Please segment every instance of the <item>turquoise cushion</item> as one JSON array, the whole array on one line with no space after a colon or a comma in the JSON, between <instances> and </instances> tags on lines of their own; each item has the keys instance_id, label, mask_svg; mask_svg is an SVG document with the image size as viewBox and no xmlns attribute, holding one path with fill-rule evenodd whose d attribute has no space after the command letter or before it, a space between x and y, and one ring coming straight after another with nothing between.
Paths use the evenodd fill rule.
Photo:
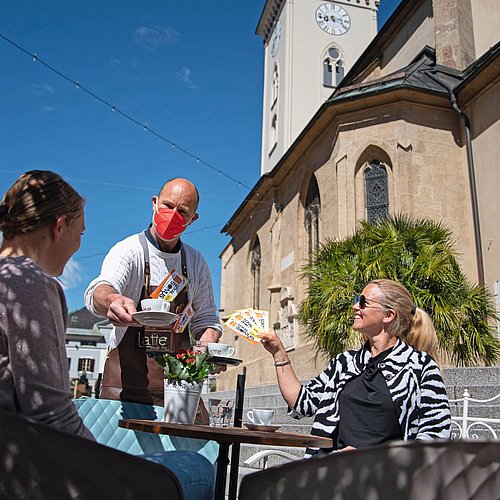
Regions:
<instances>
[{"instance_id":1,"label":"turquoise cushion","mask_svg":"<svg viewBox=\"0 0 500 500\"><path fill-rule=\"evenodd\" d=\"M207 458L211 463L215 463L218 453L218 444L213 441L165 436L130 430L118 427L118 420L126 419L162 420L164 412L163 407L141 404L110 400L86 398L81 398L73 401L84 423L92 433L98 442L118 450L135 455L165 451L182 450L194 451Z\"/></svg>"}]
</instances>

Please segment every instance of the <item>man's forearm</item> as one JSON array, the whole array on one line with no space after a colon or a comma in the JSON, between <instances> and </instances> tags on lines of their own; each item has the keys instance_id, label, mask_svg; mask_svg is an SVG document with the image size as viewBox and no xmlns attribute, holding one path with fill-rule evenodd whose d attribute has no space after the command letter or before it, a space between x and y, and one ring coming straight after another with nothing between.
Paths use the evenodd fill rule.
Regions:
<instances>
[{"instance_id":1,"label":"man's forearm","mask_svg":"<svg viewBox=\"0 0 500 500\"><path fill-rule=\"evenodd\" d=\"M197 340L202 340L208 342L217 342L221 336L220 332L215 329L212 328L208 328L196 334L195 336Z\"/></svg>"},{"instance_id":2,"label":"man's forearm","mask_svg":"<svg viewBox=\"0 0 500 500\"><path fill-rule=\"evenodd\" d=\"M114 299L120 295L110 285L106 284L98 285L94 291L93 298L93 304L95 312L101 316L106 317L108 312L109 306Z\"/></svg>"}]
</instances>

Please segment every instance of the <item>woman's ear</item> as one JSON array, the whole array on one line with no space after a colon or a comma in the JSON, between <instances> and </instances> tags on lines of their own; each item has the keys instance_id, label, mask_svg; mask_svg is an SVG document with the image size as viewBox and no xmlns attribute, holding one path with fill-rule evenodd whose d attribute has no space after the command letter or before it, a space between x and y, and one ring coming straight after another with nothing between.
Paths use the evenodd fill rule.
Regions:
<instances>
[{"instance_id":1,"label":"woman's ear","mask_svg":"<svg viewBox=\"0 0 500 500\"><path fill-rule=\"evenodd\" d=\"M390 322L394 321L397 315L395 311L392 309L388 309L386 312L384 318L383 316L383 321L386 325L392 323Z\"/></svg>"},{"instance_id":2,"label":"woman's ear","mask_svg":"<svg viewBox=\"0 0 500 500\"><path fill-rule=\"evenodd\" d=\"M60 237L62 233L63 229L63 228L66 224L66 215L60 215L53 224L52 226L52 230L51 234L54 240L57 241Z\"/></svg>"}]
</instances>

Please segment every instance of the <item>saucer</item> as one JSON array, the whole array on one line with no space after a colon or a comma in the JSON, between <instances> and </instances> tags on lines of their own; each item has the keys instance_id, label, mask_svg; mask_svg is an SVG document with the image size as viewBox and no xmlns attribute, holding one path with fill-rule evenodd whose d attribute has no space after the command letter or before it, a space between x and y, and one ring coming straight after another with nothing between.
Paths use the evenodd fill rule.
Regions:
<instances>
[{"instance_id":1,"label":"saucer","mask_svg":"<svg viewBox=\"0 0 500 500\"><path fill-rule=\"evenodd\" d=\"M253 424L249 422L242 422L244 423L242 424L250 430L259 431L270 432L274 432L280 428L280 426L274 425L267 425Z\"/></svg>"},{"instance_id":2,"label":"saucer","mask_svg":"<svg viewBox=\"0 0 500 500\"><path fill-rule=\"evenodd\" d=\"M132 317L139 323L145 326L149 326L158 327L167 326L173 323L178 317L178 315L170 312L154 311L140 311L138 312L132 313Z\"/></svg>"},{"instance_id":3,"label":"saucer","mask_svg":"<svg viewBox=\"0 0 500 500\"><path fill-rule=\"evenodd\" d=\"M209 361L217 364L225 366L229 365L234 366L238 366L242 361L243 360L233 358L231 357L213 356L209 358Z\"/></svg>"}]
</instances>

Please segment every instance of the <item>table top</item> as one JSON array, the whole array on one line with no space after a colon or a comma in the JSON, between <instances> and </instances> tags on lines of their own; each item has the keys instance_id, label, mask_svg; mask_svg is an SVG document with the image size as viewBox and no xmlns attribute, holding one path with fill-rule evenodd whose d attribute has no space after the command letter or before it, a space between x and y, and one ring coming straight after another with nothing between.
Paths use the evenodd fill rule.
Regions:
<instances>
[{"instance_id":1,"label":"table top","mask_svg":"<svg viewBox=\"0 0 500 500\"><path fill-rule=\"evenodd\" d=\"M167 423L160 421L156 421L135 419L119 420L119 426L127 429L152 433L183 437L211 440L227 444L239 443L258 444L281 446L304 447L329 448L333 446L333 439L303 434L289 433L274 431L276 432L255 431L247 429L232 427L212 427L205 425L194 425Z\"/></svg>"}]
</instances>

